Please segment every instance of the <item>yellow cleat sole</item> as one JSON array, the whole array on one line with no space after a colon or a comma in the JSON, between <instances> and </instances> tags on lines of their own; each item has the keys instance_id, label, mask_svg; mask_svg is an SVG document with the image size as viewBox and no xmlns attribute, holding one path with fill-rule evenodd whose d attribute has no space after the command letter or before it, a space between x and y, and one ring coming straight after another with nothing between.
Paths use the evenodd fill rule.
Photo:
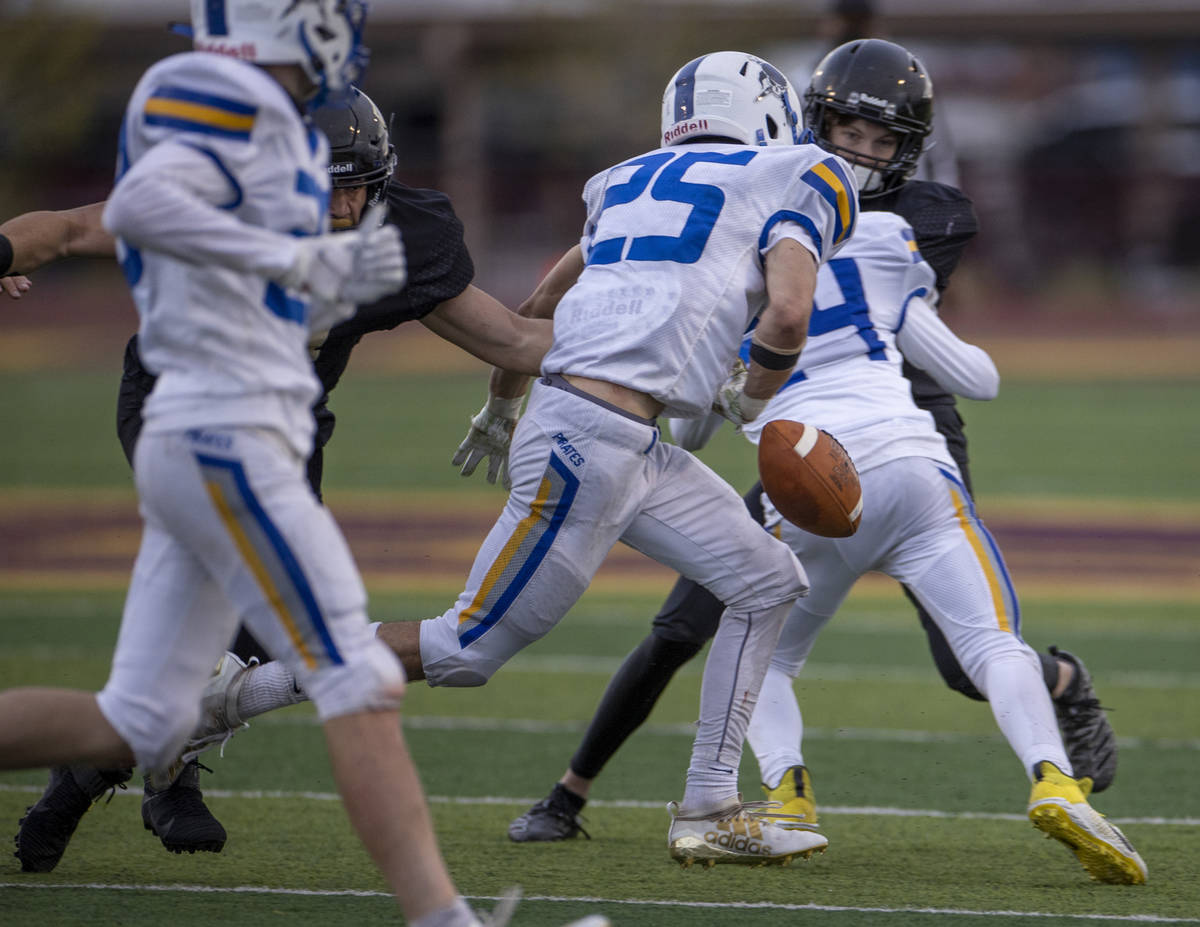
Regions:
<instances>
[{"instance_id":1,"label":"yellow cleat sole","mask_svg":"<svg viewBox=\"0 0 1200 927\"><path fill-rule=\"evenodd\" d=\"M1034 826L1049 838L1056 839L1070 848L1093 880L1108 884L1144 884L1147 876L1134 861L1124 856L1112 847L1089 834L1072 820L1066 808L1058 804L1047 803L1035 806L1029 810L1029 817Z\"/></svg>"}]
</instances>

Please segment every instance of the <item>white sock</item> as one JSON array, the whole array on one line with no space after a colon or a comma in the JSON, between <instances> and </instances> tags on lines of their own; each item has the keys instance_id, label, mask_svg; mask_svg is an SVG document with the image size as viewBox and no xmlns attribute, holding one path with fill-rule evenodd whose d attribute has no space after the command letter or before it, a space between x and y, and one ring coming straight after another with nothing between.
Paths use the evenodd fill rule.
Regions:
<instances>
[{"instance_id":1,"label":"white sock","mask_svg":"<svg viewBox=\"0 0 1200 927\"><path fill-rule=\"evenodd\" d=\"M804 765L802 754L803 723L800 709L792 687L793 679L773 665L767 671L759 696L758 702L748 728L748 740L759 764L762 783L772 788L777 786L788 769L797 765Z\"/></svg>"},{"instance_id":2,"label":"white sock","mask_svg":"<svg viewBox=\"0 0 1200 927\"><path fill-rule=\"evenodd\" d=\"M786 602L771 609L747 615L726 611L722 617L705 665L702 682L699 723L688 770L684 797L680 811L692 814L726 806L738 800L737 774L746 733L769 661L792 603Z\"/></svg>"},{"instance_id":3,"label":"white sock","mask_svg":"<svg viewBox=\"0 0 1200 927\"><path fill-rule=\"evenodd\" d=\"M986 695L1001 731L1031 777L1036 762L1047 760L1069 775L1073 775L1073 769L1066 754L1051 700L1045 685L1037 656L1031 653L1005 655L992 660L986 668Z\"/></svg>"},{"instance_id":4,"label":"white sock","mask_svg":"<svg viewBox=\"0 0 1200 927\"><path fill-rule=\"evenodd\" d=\"M273 661L251 668L246 674L237 697L237 712L245 720L275 709L298 703L307 699L290 670L281 661Z\"/></svg>"},{"instance_id":5,"label":"white sock","mask_svg":"<svg viewBox=\"0 0 1200 927\"><path fill-rule=\"evenodd\" d=\"M460 896L451 906L431 912L411 922L411 927L482 927L481 923L473 911Z\"/></svg>"}]
</instances>

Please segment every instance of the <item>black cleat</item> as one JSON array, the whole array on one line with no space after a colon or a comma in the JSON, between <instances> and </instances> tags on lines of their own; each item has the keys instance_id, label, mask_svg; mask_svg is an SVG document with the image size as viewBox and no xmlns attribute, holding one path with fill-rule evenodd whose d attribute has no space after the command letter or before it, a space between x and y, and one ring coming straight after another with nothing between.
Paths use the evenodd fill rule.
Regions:
<instances>
[{"instance_id":1,"label":"black cleat","mask_svg":"<svg viewBox=\"0 0 1200 927\"><path fill-rule=\"evenodd\" d=\"M150 785L149 777L145 777L142 807L142 817L145 828L158 836L166 849L174 853L221 852L226 840L226 831L205 805L198 785L200 764L193 760L184 765L178 777L165 789L157 790Z\"/></svg>"},{"instance_id":2,"label":"black cleat","mask_svg":"<svg viewBox=\"0 0 1200 927\"><path fill-rule=\"evenodd\" d=\"M556 784L548 797L532 806L529 810L511 822L507 833L513 842L548 842L565 840L580 834L590 840L590 836L582 827L579 812L585 801L573 795L562 784Z\"/></svg>"},{"instance_id":3,"label":"black cleat","mask_svg":"<svg viewBox=\"0 0 1200 927\"><path fill-rule=\"evenodd\" d=\"M16 849L14 853L25 872L51 872L60 861L81 818L96 800L108 791L110 800L117 787L123 788L132 775L132 769L113 769L101 770L86 766L59 766L51 769L49 783L39 800L28 808L19 822L19 829L14 839Z\"/></svg>"},{"instance_id":4,"label":"black cleat","mask_svg":"<svg viewBox=\"0 0 1200 927\"><path fill-rule=\"evenodd\" d=\"M1071 682L1063 693L1053 701L1061 734L1076 778L1090 777L1093 781L1092 792L1097 793L1109 787L1115 776L1117 764L1117 747L1115 734L1094 691L1090 674L1081 660L1070 653L1051 646L1048 653L1073 665L1074 673Z\"/></svg>"}]
</instances>

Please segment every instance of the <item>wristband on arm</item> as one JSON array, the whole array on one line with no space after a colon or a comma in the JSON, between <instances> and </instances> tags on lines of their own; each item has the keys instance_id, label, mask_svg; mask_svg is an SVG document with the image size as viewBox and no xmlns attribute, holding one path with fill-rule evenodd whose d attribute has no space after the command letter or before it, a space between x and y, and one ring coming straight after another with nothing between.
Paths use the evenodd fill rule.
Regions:
<instances>
[{"instance_id":1,"label":"wristband on arm","mask_svg":"<svg viewBox=\"0 0 1200 927\"><path fill-rule=\"evenodd\" d=\"M795 364L797 358L803 346L790 350L780 350L760 341L756 330L752 338L749 354L750 360L766 369L775 371L791 369Z\"/></svg>"},{"instance_id":2,"label":"wristband on arm","mask_svg":"<svg viewBox=\"0 0 1200 927\"><path fill-rule=\"evenodd\" d=\"M9 274L14 256L14 251L11 242L6 235L0 234L0 276L5 276Z\"/></svg>"}]
</instances>

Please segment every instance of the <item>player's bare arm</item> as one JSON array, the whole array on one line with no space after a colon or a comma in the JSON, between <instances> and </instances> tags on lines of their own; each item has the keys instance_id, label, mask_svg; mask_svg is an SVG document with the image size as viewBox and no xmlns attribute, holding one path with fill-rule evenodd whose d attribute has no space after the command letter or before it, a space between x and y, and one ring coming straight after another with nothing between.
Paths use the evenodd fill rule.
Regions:
<instances>
[{"instance_id":1,"label":"player's bare arm","mask_svg":"<svg viewBox=\"0 0 1200 927\"><path fill-rule=\"evenodd\" d=\"M818 267L811 252L794 240L787 239L780 242L766 255L765 264L768 301L755 332L750 357L749 371L744 391L752 399L769 399L786 381L806 340Z\"/></svg>"},{"instance_id":2,"label":"player's bare arm","mask_svg":"<svg viewBox=\"0 0 1200 927\"><path fill-rule=\"evenodd\" d=\"M503 356L493 368L489 383L489 396L486 404L473 418L467 435L460 444L450 462L465 476L470 476L483 459L489 459L487 478L492 484L499 478L506 489L511 487L507 471L508 448L531 377L540 372L541 359L553 338L553 315L559 301L582 272L584 264L580 247L576 246L563 256L510 318L511 323L539 327L539 339L544 337L545 343L540 346L533 366L518 366L513 357ZM439 314L452 300L440 306L425 321ZM483 354L472 351L485 359Z\"/></svg>"},{"instance_id":3,"label":"player's bare arm","mask_svg":"<svg viewBox=\"0 0 1200 927\"><path fill-rule=\"evenodd\" d=\"M728 378L718 391L713 406L715 412L740 426L756 419L769 400L786 382L805 343L816 280L817 266L814 256L803 246L790 238L779 242L767 253L764 264L768 300L752 337L749 367L737 362ZM718 427L714 421L688 437L689 441L706 441Z\"/></svg>"},{"instance_id":4,"label":"player's bare arm","mask_svg":"<svg viewBox=\"0 0 1200 927\"><path fill-rule=\"evenodd\" d=\"M488 363L513 369L523 375L534 375L538 373L541 361L552 340L552 325L550 321L523 317L513 312L484 291L472 285L457 296L442 303L421 321L431 331Z\"/></svg>"},{"instance_id":5,"label":"player's bare arm","mask_svg":"<svg viewBox=\"0 0 1200 927\"><path fill-rule=\"evenodd\" d=\"M585 267L580 245L576 245L566 252L540 282L533 292L517 309L517 315L531 319L552 320L559 301L575 282ZM528 387L529 377L516 372L511 364L506 367L497 365L490 378L489 391L491 396L509 399L522 397Z\"/></svg>"},{"instance_id":6,"label":"player's bare arm","mask_svg":"<svg viewBox=\"0 0 1200 927\"><path fill-rule=\"evenodd\" d=\"M115 240L101 225L100 217L105 204L101 202L65 210L42 210L25 213L0 224L0 232L11 251L7 268L0 260L0 274L13 274L0 277L0 288L11 298L20 298L32 285L25 275L61 258L78 256L115 257ZM1 243L0 250L7 250Z\"/></svg>"}]
</instances>

